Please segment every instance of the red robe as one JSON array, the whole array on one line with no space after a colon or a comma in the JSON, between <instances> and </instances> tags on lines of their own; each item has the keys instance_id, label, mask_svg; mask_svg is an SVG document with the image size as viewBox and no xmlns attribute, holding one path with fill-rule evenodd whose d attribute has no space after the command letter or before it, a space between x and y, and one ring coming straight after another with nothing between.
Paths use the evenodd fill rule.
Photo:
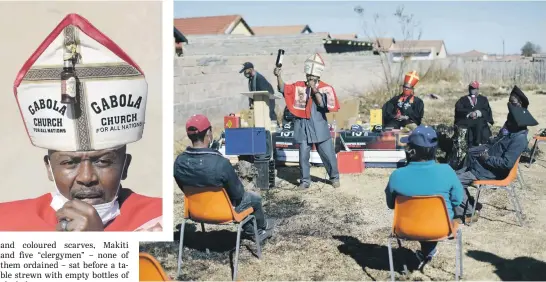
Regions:
<instances>
[{"instance_id":1,"label":"red robe","mask_svg":"<svg viewBox=\"0 0 546 282\"><path fill-rule=\"evenodd\" d=\"M304 81L298 81L292 84L284 84L284 97L288 110L295 116L301 118L310 119L311 115L312 99L312 94L307 97L306 91L307 87ZM319 80L318 91L326 96L326 106L329 112L337 112L340 108L336 93L333 87Z\"/></svg>"},{"instance_id":2,"label":"red robe","mask_svg":"<svg viewBox=\"0 0 546 282\"><path fill-rule=\"evenodd\" d=\"M52 200L52 194L48 193L36 198L0 203L0 231L56 231L55 227L57 223L56 212L50 205ZM144 196L133 192L130 189L122 188L117 196L120 203L120 214L112 221L107 225L104 231L134 231L146 223L152 220L162 216L162 199Z\"/></svg>"}]
</instances>

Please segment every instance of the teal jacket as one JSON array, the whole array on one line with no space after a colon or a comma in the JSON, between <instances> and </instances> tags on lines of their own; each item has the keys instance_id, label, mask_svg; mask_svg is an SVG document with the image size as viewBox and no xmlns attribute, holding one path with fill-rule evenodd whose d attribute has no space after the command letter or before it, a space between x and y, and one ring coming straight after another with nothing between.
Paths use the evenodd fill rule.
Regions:
<instances>
[{"instance_id":1,"label":"teal jacket","mask_svg":"<svg viewBox=\"0 0 546 282\"><path fill-rule=\"evenodd\" d=\"M463 200L463 187L454 170L448 164L439 164L434 161L428 161L424 162L411 162L405 167L395 170L391 175L387 186L385 190L387 206L393 210L396 195L411 196L422 196L439 195L444 198L450 218L454 217L453 208L460 205Z\"/></svg>"}]
</instances>

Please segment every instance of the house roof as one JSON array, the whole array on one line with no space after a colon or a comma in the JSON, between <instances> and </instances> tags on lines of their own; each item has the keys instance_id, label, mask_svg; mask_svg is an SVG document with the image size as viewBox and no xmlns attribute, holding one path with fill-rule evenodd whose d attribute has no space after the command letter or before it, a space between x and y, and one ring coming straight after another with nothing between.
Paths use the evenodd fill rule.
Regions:
<instances>
[{"instance_id":1,"label":"house roof","mask_svg":"<svg viewBox=\"0 0 546 282\"><path fill-rule=\"evenodd\" d=\"M392 47L390 51L408 51L427 50L431 48L434 48L436 52L439 52L441 49L443 45L445 49L444 41L442 40L407 40L403 41L399 41L395 43Z\"/></svg>"},{"instance_id":2,"label":"house roof","mask_svg":"<svg viewBox=\"0 0 546 282\"><path fill-rule=\"evenodd\" d=\"M376 38L374 45L374 48L379 51L386 52L396 43L395 39L391 37L387 37L389 38Z\"/></svg>"},{"instance_id":3,"label":"house roof","mask_svg":"<svg viewBox=\"0 0 546 282\"><path fill-rule=\"evenodd\" d=\"M323 36L321 37L326 38L328 39L332 38L329 32L314 32L316 33L312 33L317 36Z\"/></svg>"},{"instance_id":4,"label":"house roof","mask_svg":"<svg viewBox=\"0 0 546 282\"><path fill-rule=\"evenodd\" d=\"M186 37L175 27L174 28L174 34L175 42L178 43L185 42L187 43L188 41Z\"/></svg>"},{"instance_id":5,"label":"house roof","mask_svg":"<svg viewBox=\"0 0 546 282\"><path fill-rule=\"evenodd\" d=\"M312 31L308 25L289 25L287 26L261 26L253 27L252 30L253 30L255 35L284 35L299 34L304 33L305 30L308 30L309 33L312 33Z\"/></svg>"},{"instance_id":6,"label":"house roof","mask_svg":"<svg viewBox=\"0 0 546 282\"><path fill-rule=\"evenodd\" d=\"M353 33L354 34L338 34L332 35L330 36L334 39L353 40L358 38L358 35Z\"/></svg>"},{"instance_id":7,"label":"house roof","mask_svg":"<svg viewBox=\"0 0 546 282\"><path fill-rule=\"evenodd\" d=\"M240 15L226 15L224 16L210 16L204 17L182 18L174 19L174 25L178 30L182 32L186 35L202 35L225 34L230 34L234 27L240 22L242 22L252 35L254 34L252 30Z\"/></svg>"},{"instance_id":8,"label":"house roof","mask_svg":"<svg viewBox=\"0 0 546 282\"><path fill-rule=\"evenodd\" d=\"M469 51L464 53L458 54L458 56L465 57L480 57L488 54L481 52L480 52L474 49L474 50Z\"/></svg>"}]
</instances>

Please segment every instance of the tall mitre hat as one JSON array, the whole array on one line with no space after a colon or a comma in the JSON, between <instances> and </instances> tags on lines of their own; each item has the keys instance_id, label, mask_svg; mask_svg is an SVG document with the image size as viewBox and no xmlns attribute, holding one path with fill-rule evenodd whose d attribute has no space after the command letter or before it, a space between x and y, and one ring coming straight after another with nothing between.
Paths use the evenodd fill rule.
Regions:
<instances>
[{"instance_id":1,"label":"tall mitre hat","mask_svg":"<svg viewBox=\"0 0 546 282\"><path fill-rule=\"evenodd\" d=\"M407 73L406 74L404 80L404 85L405 87L414 88L417 83L418 83L420 79L416 71L414 70Z\"/></svg>"},{"instance_id":2,"label":"tall mitre hat","mask_svg":"<svg viewBox=\"0 0 546 282\"><path fill-rule=\"evenodd\" d=\"M54 29L25 63L17 75L14 84L14 93L30 140L35 147L60 151L88 151L114 148L140 140L144 129L148 87L144 74L138 65L115 43L84 18L76 14L68 14ZM75 90L73 103L61 103L61 92L69 88ZM69 81L61 82L61 72L73 73L71 87L67 86ZM67 66L66 61L72 62Z\"/></svg>"},{"instance_id":3,"label":"tall mitre hat","mask_svg":"<svg viewBox=\"0 0 546 282\"><path fill-rule=\"evenodd\" d=\"M304 66L304 71L306 74L320 77L325 68L325 64L324 61L318 53L311 56L305 61Z\"/></svg>"}]
</instances>

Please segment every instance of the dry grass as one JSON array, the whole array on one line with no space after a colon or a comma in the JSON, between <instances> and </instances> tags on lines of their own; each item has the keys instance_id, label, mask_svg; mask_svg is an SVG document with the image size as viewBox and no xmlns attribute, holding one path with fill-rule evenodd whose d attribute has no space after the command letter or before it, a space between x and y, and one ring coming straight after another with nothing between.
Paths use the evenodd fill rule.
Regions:
<instances>
[{"instance_id":1,"label":"dry grass","mask_svg":"<svg viewBox=\"0 0 546 282\"><path fill-rule=\"evenodd\" d=\"M309 191L298 191L293 184L298 177L298 167L285 167L278 170L278 176L283 179L276 189L261 192L266 213L270 217L276 218L277 224L274 237L265 243L261 261L254 256L255 245L246 239L242 241L239 265L239 280L389 280L386 240L392 220L392 211L385 206L383 191L392 169L366 169L365 173L356 176L342 175L342 187L336 190L317 180L324 177L324 168L312 167L312 174L316 179ZM464 227L463 236L465 279L478 280L545 280L544 270L546 266L546 246L543 239L546 234L546 191L544 187L545 162L539 160L532 168L522 167L526 186L517 188L525 214L527 226L523 228L516 225L515 215L504 191L486 191L482 198L484 207L480 221L471 227ZM188 223L186 227L185 237L183 273L178 279L185 280L230 280L232 257L235 244L235 234L233 227L207 225L207 233L203 234L198 224ZM412 271L408 278L397 272L397 280L452 280L454 276L455 244L443 243L439 245L440 254L422 272L415 270L416 263L413 251L419 247L417 243L407 242L401 250L394 249L396 271L402 270L401 264L404 259ZM438 100L425 99L426 124L452 123L455 100L466 93L466 84L455 81L444 81L433 83L424 80L417 90L419 95L434 93L442 97ZM175 241L163 243L141 243L141 250L150 253L160 260L164 268L171 277L175 276L178 251L179 226L183 218L183 197L179 189L175 186L174 204ZM496 122L502 124L507 113L506 105L509 89L484 85L481 91L489 97ZM539 122L546 123L546 95L529 94L532 112ZM365 113L373 103L382 104L391 95L380 90L361 97L361 111Z\"/></svg>"}]
</instances>

